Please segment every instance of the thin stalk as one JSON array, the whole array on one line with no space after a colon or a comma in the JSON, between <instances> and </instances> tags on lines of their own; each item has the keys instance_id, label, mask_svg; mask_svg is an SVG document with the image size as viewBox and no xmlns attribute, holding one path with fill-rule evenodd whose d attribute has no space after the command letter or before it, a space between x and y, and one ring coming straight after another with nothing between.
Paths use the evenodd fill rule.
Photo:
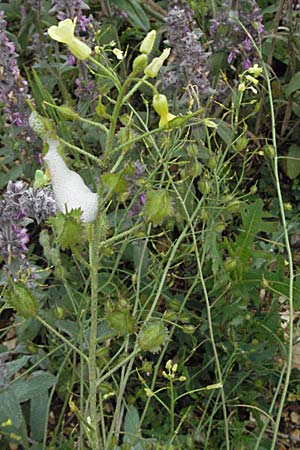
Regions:
<instances>
[{"instance_id":1,"label":"thin stalk","mask_svg":"<svg viewBox=\"0 0 300 450\"><path fill-rule=\"evenodd\" d=\"M230 450L229 432L228 425L228 419L227 415L225 394L223 386L223 379L221 367L217 350L214 336L212 319L211 314L211 307L209 299L205 281L202 269L202 264L198 248L198 245L194 227L190 216L186 208L186 206L179 193L173 180L171 178L171 183L174 190L175 191L185 213L188 224L190 228L195 249L195 253L196 261L199 273L200 280L203 292L206 305L208 325L211 344L215 360L216 369L218 377L218 383L220 383L220 387L222 402L224 422L224 429L226 445L227 450Z\"/></svg>"},{"instance_id":2,"label":"thin stalk","mask_svg":"<svg viewBox=\"0 0 300 450\"><path fill-rule=\"evenodd\" d=\"M287 256L289 267L289 323L288 330L289 332L288 347L287 366L285 379L275 425L273 435L272 445L270 450L275 450L277 438L278 435L280 422L287 394L292 368L292 362L293 340L294 332L293 328L294 312L293 290L294 282L294 271L292 253L289 240L288 231L280 183L278 162L276 134L275 117L271 85L268 70L263 60L262 65L264 70L269 97L272 133L272 143L275 150L274 165L274 174L281 218L283 229L284 239L286 246Z\"/></svg>"},{"instance_id":3,"label":"thin stalk","mask_svg":"<svg viewBox=\"0 0 300 450\"><path fill-rule=\"evenodd\" d=\"M283 386L283 390L278 410L273 435L272 444L270 450L274 450L275 448L282 414L287 394L292 368L293 339L294 335L293 323L294 317L294 296L293 292L294 282L294 272L292 252L289 240L288 230L280 184L277 146L276 125L273 98L269 72L265 63L262 57L260 49L257 46L252 37L243 25L240 23L243 29L251 41L254 47L260 56L268 92L271 118L272 144L275 150L274 165L274 175L280 213L282 223L283 233L286 248L289 270L289 294L288 298L289 312L289 321L288 330L289 334L288 343L288 349L286 375Z\"/></svg>"},{"instance_id":4,"label":"thin stalk","mask_svg":"<svg viewBox=\"0 0 300 450\"><path fill-rule=\"evenodd\" d=\"M66 338L58 332L49 324L43 319L39 316L34 317L46 328L50 331L66 344L69 347L79 354L81 358L82 357L87 362L89 361L88 357L84 354L77 348Z\"/></svg>"},{"instance_id":5,"label":"thin stalk","mask_svg":"<svg viewBox=\"0 0 300 450\"><path fill-rule=\"evenodd\" d=\"M90 306L91 314L90 338L89 353L89 392L90 414L90 422L93 429L92 437L93 437L91 444L94 450L98 450L102 448L100 435L99 433L97 409L97 372L96 359L97 337L98 301L98 275L97 240L95 237L95 228L94 224L91 224L89 230L90 234L89 239L89 254L90 268L91 290L91 308Z\"/></svg>"}]
</instances>

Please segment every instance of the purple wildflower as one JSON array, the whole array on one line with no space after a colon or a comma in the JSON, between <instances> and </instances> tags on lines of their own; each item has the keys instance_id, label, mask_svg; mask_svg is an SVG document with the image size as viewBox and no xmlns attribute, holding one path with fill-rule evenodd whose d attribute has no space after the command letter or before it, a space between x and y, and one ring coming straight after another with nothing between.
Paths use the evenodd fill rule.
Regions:
<instances>
[{"instance_id":1,"label":"purple wildflower","mask_svg":"<svg viewBox=\"0 0 300 450\"><path fill-rule=\"evenodd\" d=\"M27 187L27 184L21 181L14 182L10 181L0 203L0 256L6 261L10 263L12 259L16 259L24 263L25 257L24 253L28 251L26 244L29 242L29 236L25 224L28 223L28 218L32 218L36 219L38 223L43 220L54 214L56 210L53 192L48 188L41 188L36 190Z\"/></svg>"},{"instance_id":2,"label":"purple wildflower","mask_svg":"<svg viewBox=\"0 0 300 450\"><path fill-rule=\"evenodd\" d=\"M210 54L201 47L200 38L203 34L201 30L195 26L195 22L193 19L193 11L186 2L181 1L179 5L172 2L169 5L169 10L165 20L167 24L167 39L168 45L174 49L173 60L173 64L169 67L162 69L163 81L166 88L182 87L190 84L196 86L202 95L207 95L211 93L210 83L208 79L207 59Z\"/></svg>"},{"instance_id":3,"label":"purple wildflower","mask_svg":"<svg viewBox=\"0 0 300 450\"><path fill-rule=\"evenodd\" d=\"M4 17L4 13L0 10L0 101L3 105L3 110L7 123L16 125L18 127L23 126L28 120L28 107L26 101L28 94L28 86L26 81L21 76L17 61L17 55L15 52L15 46L13 42L9 41L6 31L7 23Z\"/></svg>"},{"instance_id":4,"label":"purple wildflower","mask_svg":"<svg viewBox=\"0 0 300 450\"><path fill-rule=\"evenodd\" d=\"M257 58L256 52L248 35L239 24L240 21L251 36L255 43L259 46L260 40L260 36L264 30L261 11L255 0L245 0L238 3L236 11L231 9L229 0L224 0L220 9L218 10L217 17L211 21L210 33L212 38L212 50L219 52L228 52L228 56L227 60L230 65L239 55L239 59L242 63L243 69L250 67L249 62L253 63Z\"/></svg>"},{"instance_id":5,"label":"purple wildflower","mask_svg":"<svg viewBox=\"0 0 300 450\"><path fill-rule=\"evenodd\" d=\"M247 59L244 59L242 63L242 67L244 71L248 69L252 66L252 63L250 59L249 58L245 58Z\"/></svg>"}]
</instances>

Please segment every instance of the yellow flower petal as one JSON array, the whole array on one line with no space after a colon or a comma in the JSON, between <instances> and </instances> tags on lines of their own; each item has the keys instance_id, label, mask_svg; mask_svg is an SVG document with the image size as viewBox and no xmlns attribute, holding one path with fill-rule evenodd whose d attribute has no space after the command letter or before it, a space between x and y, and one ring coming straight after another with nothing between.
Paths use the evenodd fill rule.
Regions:
<instances>
[{"instance_id":1,"label":"yellow flower petal","mask_svg":"<svg viewBox=\"0 0 300 450\"><path fill-rule=\"evenodd\" d=\"M52 26L48 29L48 33L51 38L59 42L64 43L68 45L74 38L74 32L76 23L75 19L74 22L70 19L66 19L60 22L59 22L58 26Z\"/></svg>"},{"instance_id":2,"label":"yellow flower petal","mask_svg":"<svg viewBox=\"0 0 300 450\"><path fill-rule=\"evenodd\" d=\"M176 118L176 116L170 113L168 113L166 114L161 116L159 123L159 127L163 127L169 123L167 122L169 122L175 118Z\"/></svg>"}]
</instances>

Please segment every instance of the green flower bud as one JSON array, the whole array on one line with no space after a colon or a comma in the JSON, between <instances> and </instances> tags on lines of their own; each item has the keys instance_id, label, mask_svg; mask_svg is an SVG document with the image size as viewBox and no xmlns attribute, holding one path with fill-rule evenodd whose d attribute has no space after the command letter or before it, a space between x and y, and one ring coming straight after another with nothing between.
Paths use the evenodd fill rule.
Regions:
<instances>
[{"instance_id":1,"label":"green flower bud","mask_svg":"<svg viewBox=\"0 0 300 450\"><path fill-rule=\"evenodd\" d=\"M176 116L168 112L168 104L166 96L161 94L158 94L154 96L153 101L153 106L155 110L160 116L159 127L162 127L168 124L168 122L175 118Z\"/></svg>"},{"instance_id":2,"label":"green flower bud","mask_svg":"<svg viewBox=\"0 0 300 450\"><path fill-rule=\"evenodd\" d=\"M146 67L148 62L148 58L146 54L142 54L140 55L139 55L134 59L132 67L133 72L136 73L143 72Z\"/></svg>"},{"instance_id":3,"label":"green flower bud","mask_svg":"<svg viewBox=\"0 0 300 450\"><path fill-rule=\"evenodd\" d=\"M166 96L162 94L158 94L153 97L153 106L156 112L161 116L168 114L168 102Z\"/></svg>"},{"instance_id":4,"label":"green flower bud","mask_svg":"<svg viewBox=\"0 0 300 450\"><path fill-rule=\"evenodd\" d=\"M140 48L140 52L143 54L149 55L151 53L156 37L156 32L155 30L151 30L146 36L142 42Z\"/></svg>"},{"instance_id":5,"label":"green flower bud","mask_svg":"<svg viewBox=\"0 0 300 450\"><path fill-rule=\"evenodd\" d=\"M164 62L168 57L170 53L171 48L166 48L159 57L154 58L151 62L144 70L145 75L149 76L151 78L155 78L158 74Z\"/></svg>"}]
</instances>

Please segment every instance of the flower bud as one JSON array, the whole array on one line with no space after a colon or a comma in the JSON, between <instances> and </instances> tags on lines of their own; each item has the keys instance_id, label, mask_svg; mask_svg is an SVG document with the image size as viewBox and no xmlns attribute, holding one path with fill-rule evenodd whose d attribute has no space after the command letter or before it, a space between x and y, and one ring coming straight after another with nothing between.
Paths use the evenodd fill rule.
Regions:
<instances>
[{"instance_id":1,"label":"flower bud","mask_svg":"<svg viewBox=\"0 0 300 450\"><path fill-rule=\"evenodd\" d=\"M171 48L166 48L159 57L154 58L149 65L145 68L144 73L151 78L155 78L158 74L164 62L168 57L170 53Z\"/></svg>"},{"instance_id":2,"label":"flower bud","mask_svg":"<svg viewBox=\"0 0 300 450\"><path fill-rule=\"evenodd\" d=\"M146 67L148 62L148 58L146 54L141 54L136 57L133 62L132 69L134 73L138 73L144 71L144 70Z\"/></svg>"},{"instance_id":3,"label":"flower bud","mask_svg":"<svg viewBox=\"0 0 300 450\"><path fill-rule=\"evenodd\" d=\"M142 42L140 48L140 52L143 54L149 55L151 53L156 37L156 30L151 30L146 36Z\"/></svg>"},{"instance_id":4,"label":"flower bud","mask_svg":"<svg viewBox=\"0 0 300 450\"><path fill-rule=\"evenodd\" d=\"M154 96L153 101L153 106L155 110L160 116L159 127L162 127L168 124L168 122L175 118L176 116L168 112L168 104L166 96L161 94L158 94Z\"/></svg>"}]
</instances>

